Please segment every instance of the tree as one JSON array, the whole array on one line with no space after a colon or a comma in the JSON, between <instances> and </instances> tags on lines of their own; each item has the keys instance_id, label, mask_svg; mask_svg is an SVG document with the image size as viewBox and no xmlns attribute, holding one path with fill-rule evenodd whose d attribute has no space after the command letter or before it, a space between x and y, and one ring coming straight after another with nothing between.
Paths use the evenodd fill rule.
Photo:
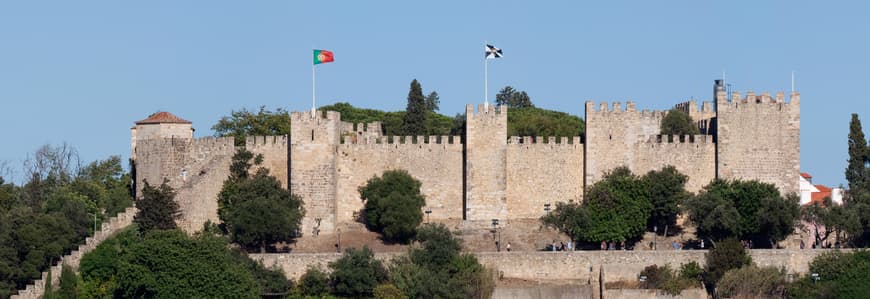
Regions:
<instances>
[{"instance_id":1,"label":"tree","mask_svg":"<svg viewBox=\"0 0 870 299\"><path fill-rule=\"evenodd\" d=\"M492 272L481 265L477 259L471 254L461 254L461 239L456 238L443 224L426 224L421 227L416 237L421 246L411 248L407 256L401 256L393 260L390 269L390 278L392 283L410 298L489 298L493 292L494 284Z\"/></svg>"},{"instance_id":2,"label":"tree","mask_svg":"<svg viewBox=\"0 0 870 299\"><path fill-rule=\"evenodd\" d=\"M440 99L439 95L436 91L432 91L426 96L425 101L427 111L435 112L435 111L439 110L440 103Z\"/></svg>"},{"instance_id":3,"label":"tree","mask_svg":"<svg viewBox=\"0 0 870 299\"><path fill-rule=\"evenodd\" d=\"M311 267L307 269L305 273L300 277L299 284L299 289L302 295L309 296L319 296L327 293L330 291L329 286L329 275L318 268Z\"/></svg>"},{"instance_id":4,"label":"tree","mask_svg":"<svg viewBox=\"0 0 870 299\"><path fill-rule=\"evenodd\" d=\"M663 229L663 233L667 234L667 227L675 225L677 216L680 211L680 205L691 195L684 189L689 177L681 173L674 166L667 166L660 170L648 172L642 179L650 198L652 204L652 208L649 219L648 226L655 226Z\"/></svg>"},{"instance_id":5,"label":"tree","mask_svg":"<svg viewBox=\"0 0 870 299\"><path fill-rule=\"evenodd\" d=\"M743 240L753 240L759 247L772 246L791 232L792 228L799 216L798 202L792 196L785 200L781 197L777 188L772 184L755 181L726 181L717 179L709 184L697 195L690 198L686 204L689 217L697 226L697 235L702 238L709 239L714 242L731 237Z\"/></svg>"},{"instance_id":6,"label":"tree","mask_svg":"<svg viewBox=\"0 0 870 299\"><path fill-rule=\"evenodd\" d=\"M258 136L289 135L291 131L291 124L289 112L279 107L274 111L268 110L262 105L257 113L244 109L237 111L232 111L230 116L224 116L211 128L215 131L215 136L224 137L230 136L235 137L234 141L237 146L244 145L248 136Z\"/></svg>"},{"instance_id":7,"label":"tree","mask_svg":"<svg viewBox=\"0 0 870 299\"><path fill-rule=\"evenodd\" d=\"M581 136L585 134L585 124L582 118L567 113L533 107L508 109L508 136L515 136L570 137Z\"/></svg>"},{"instance_id":8,"label":"tree","mask_svg":"<svg viewBox=\"0 0 870 299\"><path fill-rule=\"evenodd\" d=\"M405 134L414 136L421 135L427 135L426 124L426 115L428 110L426 104L421 85L415 78L411 83L407 101L407 105L403 121L403 130Z\"/></svg>"},{"instance_id":9,"label":"tree","mask_svg":"<svg viewBox=\"0 0 870 299\"><path fill-rule=\"evenodd\" d=\"M705 283L710 287L714 287L728 270L739 268L751 264L751 257L747 254L743 245L735 239L726 239L716 243L716 246L705 255L706 263L704 279Z\"/></svg>"},{"instance_id":10,"label":"tree","mask_svg":"<svg viewBox=\"0 0 870 299\"><path fill-rule=\"evenodd\" d=\"M865 192L870 192L870 173L867 166L870 161L870 150L868 150L867 142L863 132L861 122L857 114L853 113L851 117L850 126L850 131L848 137L848 149L849 157L845 174L847 180L849 184L850 193L858 197Z\"/></svg>"},{"instance_id":11,"label":"tree","mask_svg":"<svg viewBox=\"0 0 870 299\"><path fill-rule=\"evenodd\" d=\"M586 210L581 204L571 201L569 202L557 202L555 209L541 218L542 223L548 226L556 229L570 236L572 240L583 240L585 238L583 233L592 225Z\"/></svg>"},{"instance_id":12,"label":"tree","mask_svg":"<svg viewBox=\"0 0 870 299\"><path fill-rule=\"evenodd\" d=\"M301 198L284 189L276 178L269 175L268 170L261 168L252 176L248 175L251 165L250 160L255 159L251 153L245 150L241 150L234 155L230 177L226 180L222 189L218 196L218 213L220 218L227 226L233 241L247 247L257 247L264 253L267 246L279 242L291 241L296 236L296 232L305 213ZM254 164L259 164L261 158L257 158Z\"/></svg>"},{"instance_id":13,"label":"tree","mask_svg":"<svg viewBox=\"0 0 870 299\"><path fill-rule=\"evenodd\" d=\"M244 266L235 262L228 249L226 241L220 238L206 235L191 239L181 231L175 230L154 231L146 235L142 241L131 245L128 252L120 258L116 279L117 287L114 293L114 297L129 298L253 298L259 296L258 286L252 274L247 271Z\"/></svg>"},{"instance_id":14,"label":"tree","mask_svg":"<svg viewBox=\"0 0 870 299\"><path fill-rule=\"evenodd\" d=\"M590 188L586 199L584 203L590 224L582 234L583 240L591 242L610 241L624 241L640 236L645 230L652 206L644 186L640 179L631 173L627 167L619 167L604 176L602 180L596 183Z\"/></svg>"},{"instance_id":15,"label":"tree","mask_svg":"<svg viewBox=\"0 0 870 299\"><path fill-rule=\"evenodd\" d=\"M808 273L795 282L789 292L789 296L795 298L864 298L870 291L870 284L866 284L870 277L870 251L857 251L849 252L833 251L823 253L818 256L810 263ZM814 278L810 273L819 274Z\"/></svg>"},{"instance_id":16,"label":"tree","mask_svg":"<svg viewBox=\"0 0 870 299\"><path fill-rule=\"evenodd\" d=\"M387 273L385 268L381 262L375 259L372 251L367 246L361 249L349 248L342 257L334 262L329 263L329 267L332 271L330 278L331 286L336 295L351 297L372 297L374 289L377 285L387 280Z\"/></svg>"},{"instance_id":17,"label":"tree","mask_svg":"<svg viewBox=\"0 0 870 299\"><path fill-rule=\"evenodd\" d=\"M164 182L157 188L152 187L146 180L142 191L142 198L136 201L136 206L139 210L133 220L137 225L141 232L147 232L153 230L164 230L175 229L177 226L175 221L179 218L181 214L178 203L174 201L175 194L174 190L168 185L168 180L164 179Z\"/></svg>"},{"instance_id":18,"label":"tree","mask_svg":"<svg viewBox=\"0 0 870 299\"><path fill-rule=\"evenodd\" d=\"M376 176L368 180L366 185L359 188L360 195L365 202L365 216L366 224L370 230L380 232L387 241L406 242L413 237L423 218L421 210L425 203L425 198L420 192L421 183L412 177L404 170L390 170L384 172L381 178Z\"/></svg>"},{"instance_id":19,"label":"tree","mask_svg":"<svg viewBox=\"0 0 870 299\"><path fill-rule=\"evenodd\" d=\"M682 111L677 109L671 109L661 121L661 135L676 135L680 136L687 135L696 135L700 133L697 125L691 118L688 113Z\"/></svg>"},{"instance_id":20,"label":"tree","mask_svg":"<svg viewBox=\"0 0 870 299\"><path fill-rule=\"evenodd\" d=\"M716 288L717 297L722 298L786 298L787 283L785 269L778 269L774 267L759 267L751 265L745 267L733 269L726 272L719 281Z\"/></svg>"},{"instance_id":21,"label":"tree","mask_svg":"<svg viewBox=\"0 0 870 299\"><path fill-rule=\"evenodd\" d=\"M402 291L392 284L382 284L377 286L374 290L374 299L404 299L408 298Z\"/></svg>"},{"instance_id":22,"label":"tree","mask_svg":"<svg viewBox=\"0 0 870 299\"><path fill-rule=\"evenodd\" d=\"M525 91L519 91L510 86L505 86L496 96L496 102L498 105L507 106L513 108L527 108L534 107L528 95Z\"/></svg>"}]
</instances>

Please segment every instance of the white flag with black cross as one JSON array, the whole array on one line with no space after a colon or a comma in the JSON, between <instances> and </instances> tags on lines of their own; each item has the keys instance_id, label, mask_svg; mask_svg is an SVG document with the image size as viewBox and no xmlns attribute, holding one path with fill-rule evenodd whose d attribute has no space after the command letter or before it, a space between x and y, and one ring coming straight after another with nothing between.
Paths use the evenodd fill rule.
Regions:
<instances>
[{"instance_id":1,"label":"white flag with black cross","mask_svg":"<svg viewBox=\"0 0 870 299\"><path fill-rule=\"evenodd\" d=\"M486 59L502 58L502 51L501 49L488 44L486 44L485 47Z\"/></svg>"}]
</instances>

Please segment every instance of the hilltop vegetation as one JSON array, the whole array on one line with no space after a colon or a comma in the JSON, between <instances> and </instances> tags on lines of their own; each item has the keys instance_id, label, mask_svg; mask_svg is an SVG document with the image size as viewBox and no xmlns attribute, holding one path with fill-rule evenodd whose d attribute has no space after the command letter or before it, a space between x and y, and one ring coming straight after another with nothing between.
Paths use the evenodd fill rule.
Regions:
<instances>
[{"instance_id":1,"label":"hilltop vegetation","mask_svg":"<svg viewBox=\"0 0 870 299\"><path fill-rule=\"evenodd\" d=\"M382 121L382 134L388 136L465 135L465 113L459 113L452 117L438 113L440 98L434 90L424 97L420 83L414 79L409 90L407 110L403 111L387 111L355 107L349 103L343 102L320 107L319 111L335 111L340 113L342 121L356 124ZM497 96L497 102L508 107L508 129L506 137L512 136L571 137L585 135L585 124L582 118L562 112L539 108L534 106L528 94L506 86ZM233 136L237 145L243 145L247 136L268 135L289 135L291 131L289 112L280 108L273 111L261 107L257 113L246 110L232 111L230 115L222 117L212 128L217 136Z\"/></svg>"},{"instance_id":2,"label":"hilltop vegetation","mask_svg":"<svg viewBox=\"0 0 870 299\"><path fill-rule=\"evenodd\" d=\"M95 227L100 228L101 222L129 207L132 203L130 174L123 171L120 157L114 156L79 167L78 155L74 148L65 144L60 146L42 146L25 164L25 174L28 180L22 185L15 185L0 177L0 245L0 298L5 298L29 284L62 255L77 247L87 236L91 236Z\"/></svg>"}]
</instances>

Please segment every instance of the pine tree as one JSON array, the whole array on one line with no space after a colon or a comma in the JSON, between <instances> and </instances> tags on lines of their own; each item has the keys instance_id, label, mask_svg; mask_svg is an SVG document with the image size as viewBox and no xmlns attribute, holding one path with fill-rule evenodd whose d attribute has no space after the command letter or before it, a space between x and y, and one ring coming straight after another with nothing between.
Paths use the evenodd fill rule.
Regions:
<instances>
[{"instance_id":1,"label":"pine tree","mask_svg":"<svg viewBox=\"0 0 870 299\"><path fill-rule=\"evenodd\" d=\"M174 201L175 194L174 190L167 184L168 180L165 180L158 188L151 186L146 180L142 191L143 197L136 201L136 207L140 210L134 217L134 222L138 225L140 232L145 232L156 229L163 230L176 229L177 225L175 221L181 215L178 203Z\"/></svg>"},{"instance_id":2,"label":"pine tree","mask_svg":"<svg viewBox=\"0 0 870 299\"><path fill-rule=\"evenodd\" d=\"M868 180L868 171L866 164L870 158L867 146L867 142L864 136L861 123L858 114L853 113L850 123L850 132L848 136L848 147L849 157L847 167L845 171L846 178L849 184L850 192L855 197L868 191L868 184L870 184L870 180Z\"/></svg>"},{"instance_id":3,"label":"pine tree","mask_svg":"<svg viewBox=\"0 0 870 299\"><path fill-rule=\"evenodd\" d=\"M439 94L435 91L433 91L427 95L425 99L426 107L428 111L430 111L434 112L438 110L439 110L440 104L440 99Z\"/></svg>"},{"instance_id":4,"label":"pine tree","mask_svg":"<svg viewBox=\"0 0 870 299\"><path fill-rule=\"evenodd\" d=\"M411 83L407 101L407 106L403 124L405 134L410 135L426 135L426 115L427 109L421 85L415 78Z\"/></svg>"}]
</instances>

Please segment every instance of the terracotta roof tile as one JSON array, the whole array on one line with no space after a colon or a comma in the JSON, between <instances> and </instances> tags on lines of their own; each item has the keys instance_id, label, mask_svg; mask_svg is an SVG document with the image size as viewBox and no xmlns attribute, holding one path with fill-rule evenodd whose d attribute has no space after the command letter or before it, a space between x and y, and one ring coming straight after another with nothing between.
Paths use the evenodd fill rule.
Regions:
<instances>
[{"instance_id":1,"label":"terracotta roof tile","mask_svg":"<svg viewBox=\"0 0 870 299\"><path fill-rule=\"evenodd\" d=\"M176 116L168 112L157 112L144 119L134 123L138 125L143 124L153 124L170 123L189 124L193 123L189 121Z\"/></svg>"},{"instance_id":2,"label":"terracotta roof tile","mask_svg":"<svg viewBox=\"0 0 870 299\"><path fill-rule=\"evenodd\" d=\"M813 185L820 191L818 192L813 192L811 195L811 200L809 204L817 203L821 205L825 204L824 203L824 198L833 196L832 195L832 189L826 186L822 185Z\"/></svg>"},{"instance_id":3,"label":"terracotta roof tile","mask_svg":"<svg viewBox=\"0 0 870 299\"><path fill-rule=\"evenodd\" d=\"M810 174L803 172L799 174L804 178L810 180L812 177Z\"/></svg>"}]
</instances>

